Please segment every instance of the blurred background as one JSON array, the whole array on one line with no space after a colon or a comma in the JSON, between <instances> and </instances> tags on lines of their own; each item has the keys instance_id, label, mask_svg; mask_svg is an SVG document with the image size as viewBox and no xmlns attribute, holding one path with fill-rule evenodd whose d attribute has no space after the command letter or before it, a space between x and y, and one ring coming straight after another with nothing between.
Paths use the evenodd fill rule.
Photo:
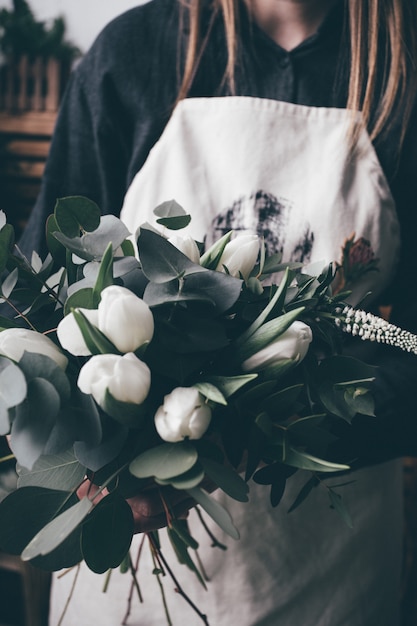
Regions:
<instances>
[{"instance_id":1,"label":"blurred background","mask_svg":"<svg viewBox=\"0 0 417 626\"><path fill-rule=\"evenodd\" d=\"M6 213L8 221L14 225L17 237L21 233L36 199L61 99L72 68L81 59L103 27L117 15L139 4L143 4L145 0L0 0L0 209ZM15 556L0 552L0 626L47 626L49 602L50 574L35 569ZM9 452L5 439L0 437L0 500L15 488L16 478L13 459L8 460Z\"/></svg>"},{"instance_id":2,"label":"blurred background","mask_svg":"<svg viewBox=\"0 0 417 626\"><path fill-rule=\"evenodd\" d=\"M0 0L0 209L4 211L19 235L24 227L37 196L60 101L71 70L91 45L102 28L117 15L139 4L143 4L145 0Z\"/></svg>"},{"instance_id":3,"label":"blurred background","mask_svg":"<svg viewBox=\"0 0 417 626\"><path fill-rule=\"evenodd\" d=\"M65 17L67 38L80 48L83 53L89 48L92 42L103 26L117 15L139 4L143 4L145 0L29 0L30 7L38 20L48 22L59 16ZM0 9L12 10L13 6L13 0L0 0Z\"/></svg>"}]
</instances>

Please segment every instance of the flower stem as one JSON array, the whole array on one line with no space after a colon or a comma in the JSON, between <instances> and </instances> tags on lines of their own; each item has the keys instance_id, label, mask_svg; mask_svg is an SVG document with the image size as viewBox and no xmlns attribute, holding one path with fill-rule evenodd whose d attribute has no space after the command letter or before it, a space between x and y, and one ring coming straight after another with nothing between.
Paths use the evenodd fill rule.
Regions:
<instances>
[{"instance_id":1,"label":"flower stem","mask_svg":"<svg viewBox=\"0 0 417 626\"><path fill-rule=\"evenodd\" d=\"M165 569L168 573L174 583L176 587L176 592L180 594L200 618L206 626L210 626L208 620L207 616L201 612L198 608L192 601L189 596L185 593L178 581L173 572L169 566L161 551L157 546L154 539L150 533L148 536L153 549L158 556L158 559L160 559Z\"/></svg>"}]
</instances>

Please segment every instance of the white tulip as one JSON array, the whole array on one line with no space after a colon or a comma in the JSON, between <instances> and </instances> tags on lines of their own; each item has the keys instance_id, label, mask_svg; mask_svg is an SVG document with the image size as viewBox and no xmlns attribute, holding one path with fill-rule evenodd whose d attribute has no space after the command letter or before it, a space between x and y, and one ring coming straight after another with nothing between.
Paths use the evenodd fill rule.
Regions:
<instances>
[{"instance_id":1,"label":"white tulip","mask_svg":"<svg viewBox=\"0 0 417 626\"><path fill-rule=\"evenodd\" d=\"M127 288L115 285L111 285L102 291L100 303L98 307L98 328L116 347L122 353L134 352L138 348L152 339L154 331L154 319L151 311L146 303Z\"/></svg>"},{"instance_id":2,"label":"white tulip","mask_svg":"<svg viewBox=\"0 0 417 626\"><path fill-rule=\"evenodd\" d=\"M149 367L131 352L122 356L110 354L95 355L80 369L77 385L84 394L91 394L99 406L106 410L106 394L107 390L116 401L140 405L148 397L151 379Z\"/></svg>"},{"instance_id":3,"label":"white tulip","mask_svg":"<svg viewBox=\"0 0 417 626\"><path fill-rule=\"evenodd\" d=\"M167 240L178 249L194 263L199 265L200 261L200 254L199 249L194 239L189 235L184 235L174 234Z\"/></svg>"},{"instance_id":4,"label":"white tulip","mask_svg":"<svg viewBox=\"0 0 417 626\"><path fill-rule=\"evenodd\" d=\"M204 398L195 387L185 388L179 387L174 389L171 393L165 396L163 405L159 407L154 417L156 430L162 439L168 442L176 442L184 440L185 438L194 439L200 439L206 431L211 421L211 409L205 402Z\"/></svg>"},{"instance_id":5,"label":"white tulip","mask_svg":"<svg viewBox=\"0 0 417 626\"><path fill-rule=\"evenodd\" d=\"M224 271L225 266L229 274L235 277L242 275L245 280L247 280L257 260L260 245L258 235L242 234L236 237L228 243L226 245L217 267L217 271Z\"/></svg>"},{"instance_id":6,"label":"white tulip","mask_svg":"<svg viewBox=\"0 0 417 626\"><path fill-rule=\"evenodd\" d=\"M73 313L70 313L62 319L57 328L57 336L60 343L63 348L75 356L89 356L91 353L86 345L80 329ZM90 323L97 327L98 325L98 313L97 309L89 309L79 308L78 310L87 318Z\"/></svg>"},{"instance_id":7,"label":"white tulip","mask_svg":"<svg viewBox=\"0 0 417 626\"><path fill-rule=\"evenodd\" d=\"M44 355L54 360L59 367L65 370L68 364L68 360L52 340L42 334L32 330L20 328L9 328L0 332L0 354L5 356L18 363L25 352L35 353Z\"/></svg>"},{"instance_id":8,"label":"white tulip","mask_svg":"<svg viewBox=\"0 0 417 626\"><path fill-rule=\"evenodd\" d=\"M313 337L312 332L309 326L303 322L295 320L288 329L275 340L243 362L242 367L243 371L248 372L258 372L264 370L269 366L278 364L283 361L288 360L292 360L297 363L301 362L306 355Z\"/></svg>"}]
</instances>

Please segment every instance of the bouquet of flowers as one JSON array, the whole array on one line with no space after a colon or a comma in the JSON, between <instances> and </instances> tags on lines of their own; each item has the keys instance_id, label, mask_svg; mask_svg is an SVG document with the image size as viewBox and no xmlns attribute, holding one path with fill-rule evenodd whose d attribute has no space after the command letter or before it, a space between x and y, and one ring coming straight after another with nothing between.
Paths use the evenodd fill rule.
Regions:
<instances>
[{"instance_id":1,"label":"bouquet of flowers","mask_svg":"<svg viewBox=\"0 0 417 626\"><path fill-rule=\"evenodd\" d=\"M239 502L248 501L248 479L270 486L271 505L278 505L288 479L299 470L310 474L293 507L298 506L317 483L330 473L348 471L351 460L333 458L332 449L342 422L347 428L354 417L374 414L371 387L375 369L353 358L340 355L344 331L416 351L416 337L366 313L350 309L344 304L349 292L332 289L338 267L333 263L314 276L299 264L283 262L279 254L268 256L258 236L227 234L206 250L191 238L177 234L191 219L175 201L165 202L154 210L160 230L144 223L134 240L122 222L113 216L100 217L99 207L85 197L60 198L47 223L48 257L25 259L14 244L13 228L1 216L0 245L1 296L4 307L15 314L0 317L0 435L10 434L10 446L17 461L18 487L0 505L0 547L48 570L68 569L84 559L89 568L99 574L118 566L130 568L129 548L135 528L128 498L157 487L165 507L167 532L179 560L201 576L191 554L196 544L186 520L176 518L172 492L183 491L231 537L238 538L238 531L226 510L209 493L217 487ZM328 486L330 505L351 523L339 492ZM149 538L158 557L157 534L152 532ZM343 260L343 285L347 283L348 259ZM350 238L349 250L356 247Z\"/></svg>"}]
</instances>

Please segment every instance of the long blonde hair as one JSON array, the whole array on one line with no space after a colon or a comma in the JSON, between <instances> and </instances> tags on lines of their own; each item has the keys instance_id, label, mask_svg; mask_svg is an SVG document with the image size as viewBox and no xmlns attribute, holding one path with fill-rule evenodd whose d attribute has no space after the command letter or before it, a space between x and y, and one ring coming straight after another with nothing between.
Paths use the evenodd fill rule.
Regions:
<instances>
[{"instance_id":1,"label":"long blonde hair","mask_svg":"<svg viewBox=\"0 0 417 626\"><path fill-rule=\"evenodd\" d=\"M368 129L373 140L388 130L401 110L402 140L404 136L417 90L417 0L348 0L347 5L347 22L350 47L350 67L348 92L346 108L355 111L361 111L364 124ZM203 7L208 0L180 0L189 13L189 34L185 57L184 69L178 100L183 99L187 94L210 34L210 27L204 37L201 34L201 18ZM224 69L224 76L229 86L231 93L235 93L235 71L237 66L239 45L239 0L212 0L212 16L220 15L223 20L227 50L227 62Z\"/></svg>"}]
</instances>

